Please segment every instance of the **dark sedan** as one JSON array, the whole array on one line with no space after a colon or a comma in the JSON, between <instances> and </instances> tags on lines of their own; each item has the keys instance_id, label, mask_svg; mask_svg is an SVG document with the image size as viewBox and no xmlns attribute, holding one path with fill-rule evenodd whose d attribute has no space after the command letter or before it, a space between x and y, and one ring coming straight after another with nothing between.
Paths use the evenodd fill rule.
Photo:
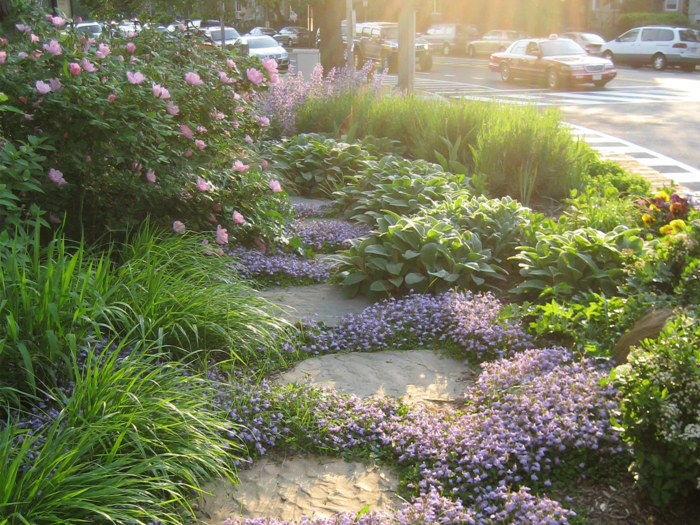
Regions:
<instances>
[{"instance_id":1,"label":"dark sedan","mask_svg":"<svg viewBox=\"0 0 700 525\"><path fill-rule=\"evenodd\" d=\"M545 81L547 86L552 89L557 89L566 84L592 83L599 88L603 87L616 76L615 66L611 61L601 58L589 56L583 48L571 40L553 36L548 39L537 39L519 40L510 45L506 51L491 55L489 67L493 72L500 72L502 79L506 82L511 82L516 78L527 78Z\"/></svg>"}]
</instances>

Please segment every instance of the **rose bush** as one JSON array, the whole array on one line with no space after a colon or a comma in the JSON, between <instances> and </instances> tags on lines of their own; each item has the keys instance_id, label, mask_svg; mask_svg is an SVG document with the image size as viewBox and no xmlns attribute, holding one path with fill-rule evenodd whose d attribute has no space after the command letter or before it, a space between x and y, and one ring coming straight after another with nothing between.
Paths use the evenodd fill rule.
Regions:
<instances>
[{"instance_id":1,"label":"rose bush","mask_svg":"<svg viewBox=\"0 0 700 525\"><path fill-rule=\"evenodd\" d=\"M275 237L284 221L280 187L267 178L260 159L251 154L251 145L264 135L270 119L255 112L257 93L278 80L274 64L263 65L255 58L204 47L202 38L185 31L162 35L154 31L143 31L133 38L96 41L81 33L48 21L40 8L22 3L15 11L15 30L1 45L0 80L6 99L0 112L0 135L3 141L18 146L35 136L44 146L44 171L39 190L14 193L25 208L34 204L57 217L66 216L66 233L94 238L108 230L121 229L140 223L149 214L155 222L169 227L178 220L188 229L216 230L219 225L235 238ZM244 228L233 220L234 210L245 217ZM250 203L259 203L254 214Z\"/></svg>"}]
</instances>

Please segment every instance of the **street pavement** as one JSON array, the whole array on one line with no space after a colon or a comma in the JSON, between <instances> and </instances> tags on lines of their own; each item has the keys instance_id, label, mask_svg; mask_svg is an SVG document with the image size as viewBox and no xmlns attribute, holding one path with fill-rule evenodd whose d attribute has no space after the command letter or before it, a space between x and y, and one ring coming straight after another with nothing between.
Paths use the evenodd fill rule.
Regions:
<instances>
[{"instance_id":1,"label":"street pavement","mask_svg":"<svg viewBox=\"0 0 700 525\"><path fill-rule=\"evenodd\" d=\"M590 86L577 86L554 92L528 80L518 80L512 84L507 84L500 79L500 74L488 70L488 59L436 56L430 73L416 72L416 88L445 98L462 98L514 104L531 104L541 107L559 107L564 120L623 141L621 147L632 148L642 156L653 155L662 173L679 174L676 181L696 191L700 190L700 68L690 74L673 68L659 73L650 68L635 69L619 67L617 78L601 89ZM397 75L388 75L385 79L386 85L397 85Z\"/></svg>"}]
</instances>

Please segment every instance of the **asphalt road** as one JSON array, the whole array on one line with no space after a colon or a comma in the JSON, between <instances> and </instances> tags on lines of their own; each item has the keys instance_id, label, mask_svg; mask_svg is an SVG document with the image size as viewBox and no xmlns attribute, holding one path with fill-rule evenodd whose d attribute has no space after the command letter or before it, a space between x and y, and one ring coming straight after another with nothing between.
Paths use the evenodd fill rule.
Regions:
<instances>
[{"instance_id":1,"label":"asphalt road","mask_svg":"<svg viewBox=\"0 0 700 525\"><path fill-rule=\"evenodd\" d=\"M434 57L434 66L429 73L417 71L417 88L445 96L487 100L494 99L512 103L559 107L565 121L620 138L684 163L700 170L700 67L694 73L685 73L676 68L658 72L650 68L634 69L618 67L618 76L603 89L587 86L568 88L562 91L553 92L529 81L518 80L513 84L507 84L500 79L500 74L488 70L488 59L469 59L465 57ZM386 83L395 83L396 76L387 76Z\"/></svg>"}]
</instances>

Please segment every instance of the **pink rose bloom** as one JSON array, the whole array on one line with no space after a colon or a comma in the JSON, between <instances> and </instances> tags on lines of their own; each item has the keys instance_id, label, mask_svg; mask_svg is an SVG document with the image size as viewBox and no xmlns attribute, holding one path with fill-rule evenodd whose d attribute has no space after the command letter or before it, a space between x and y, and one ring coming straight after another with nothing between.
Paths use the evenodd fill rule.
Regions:
<instances>
[{"instance_id":1,"label":"pink rose bloom","mask_svg":"<svg viewBox=\"0 0 700 525\"><path fill-rule=\"evenodd\" d=\"M213 211L218 212L220 212L222 210L222 206L221 203L218 203L212 207Z\"/></svg>"},{"instance_id":2,"label":"pink rose bloom","mask_svg":"<svg viewBox=\"0 0 700 525\"><path fill-rule=\"evenodd\" d=\"M28 120L26 121L32 120L33 116L33 115L29 113L25 113L23 116L23 120Z\"/></svg>"},{"instance_id":3,"label":"pink rose bloom","mask_svg":"<svg viewBox=\"0 0 700 525\"><path fill-rule=\"evenodd\" d=\"M185 152L185 156L187 157L191 157L193 153L191 150L189 150Z\"/></svg>"},{"instance_id":4,"label":"pink rose bloom","mask_svg":"<svg viewBox=\"0 0 700 525\"><path fill-rule=\"evenodd\" d=\"M81 23L82 21L82 17L78 17L76 20L76 23Z\"/></svg>"},{"instance_id":5,"label":"pink rose bloom","mask_svg":"<svg viewBox=\"0 0 700 525\"><path fill-rule=\"evenodd\" d=\"M227 59L227 66L231 68L236 68L236 66L235 62L231 59Z\"/></svg>"},{"instance_id":6,"label":"pink rose bloom","mask_svg":"<svg viewBox=\"0 0 700 525\"><path fill-rule=\"evenodd\" d=\"M46 94L50 92L52 87L48 84L40 80L37 80L35 85L36 89L39 94Z\"/></svg>"},{"instance_id":7,"label":"pink rose bloom","mask_svg":"<svg viewBox=\"0 0 700 525\"><path fill-rule=\"evenodd\" d=\"M55 56L58 56L62 54L62 50L60 45L57 40L53 39L52 39L49 44L44 44L43 47L48 53L50 53Z\"/></svg>"},{"instance_id":8,"label":"pink rose bloom","mask_svg":"<svg viewBox=\"0 0 700 525\"><path fill-rule=\"evenodd\" d=\"M270 73L277 73L278 71L278 66L277 61L271 58L263 58L262 63L263 67Z\"/></svg>"},{"instance_id":9,"label":"pink rose bloom","mask_svg":"<svg viewBox=\"0 0 700 525\"><path fill-rule=\"evenodd\" d=\"M225 72L219 72L219 78L222 83L232 83L232 80L228 78Z\"/></svg>"},{"instance_id":10,"label":"pink rose bloom","mask_svg":"<svg viewBox=\"0 0 700 525\"><path fill-rule=\"evenodd\" d=\"M133 31L131 31L127 33L127 38L134 38L138 35L137 32Z\"/></svg>"},{"instance_id":11,"label":"pink rose bloom","mask_svg":"<svg viewBox=\"0 0 700 525\"><path fill-rule=\"evenodd\" d=\"M214 223L218 222L218 220L215 216L214 214L210 214L209 218L207 220L210 222Z\"/></svg>"},{"instance_id":12,"label":"pink rose bloom","mask_svg":"<svg viewBox=\"0 0 700 525\"><path fill-rule=\"evenodd\" d=\"M184 31L186 30L186 26L184 24L180 24L179 23L178 28L180 31Z\"/></svg>"},{"instance_id":13,"label":"pink rose bloom","mask_svg":"<svg viewBox=\"0 0 700 525\"><path fill-rule=\"evenodd\" d=\"M232 217L233 222L237 224L243 224L245 220L243 215L236 211L234 211Z\"/></svg>"},{"instance_id":14,"label":"pink rose bloom","mask_svg":"<svg viewBox=\"0 0 700 525\"><path fill-rule=\"evenodd\" d=\"M180 221L175 221L173 224L173 229L176 233L180 234L184 234L186 230L185 224Z\"/></svg>"},{"instance_id":15,"label":"pink rose bloom","mask_svg":"<svg viewBox=\"0 0 700 525\"><path fill-rule=\"evenodd\" d=\"M113 93L108 96L108 100L110 103L114 101L116 99L116 95L117 94Z\"/></svg>"},{"instance_id":16,"label":"pink rose bloom","mask_svg":"<svg viewBox=\"0 0 700 525\"><path fill-rule=\"evenodd\" d=\"M128 73L127 71L127 77L129 82L134 85L140 84L145 80L145 76L139 72L133 72L129 71Z\"/></svg>"},{"instance_id":17,"label":"pink rose bloom","mask_svg":"<svg viewBox=\"0 0 700 525\"><path fill-rule=\"evenodd\" d=\"M0 65L4 64L7 58L7 53L4 51L0 51Z\"/></svg>"},{"instance_id":18,"label":"pink rose bloom","mask_svg":"<svg viewBox=\"0 0 700 525\"><path fill-rule=\"evenodd\" d=\"M264 79L263 73L254 68L249 68L251 69L247 69L247 77L250 82L258 86Z\"/></svg>"},{"instance_id":19,"label":"pink rose bloom","mask_svg":"<svg viewBox=\"0 0 700 525\"><path fill-rule=\"evenodd\" d=\"M179 107L177 106L171 101L166 109L167 112L171 115L177 115L179 112Z\"/></svg>"},{"instance_id":20,"label":"pink rose bloom","mask_svg":"<svg viewBox=\"0 0 700 525\"><path fill-rule=\"evenodd\" d=\"M261 253L265 253L266 251L266 247L264 243L257 239L254 239L254 242L258 248L258 249Z\"/></svg>"},{"instance_id":21,"label":"pink rose bloom","mask_svg":"<svg viewBox=\"0 0 700 525\"><path fill-rule=\"evenodd\" d=\"M70 72L73 76L77 76L81 71L82 70L80 64L74 62L69 64L69 68Z\"/></svg>"},{"instance_id":22,"label":"pink rose bloom","mask_svg":"<svg viewBox=\"0 0 700 525\"><path fill-rule=\"evenodd\" d=\"M158 84L152 84L152 89L153 95L157 98L161 98L163 93L163 87ZM168 96L169 98L169 93Z\"/></svg>"},{"instance_id":23,"label":"pink rose bloom","mask_svg":"<svg viewBox=\"0 0 700 525\"><path fill-rule=\"evenodd\" d=\"M19 97L18 97L20 101L24 104L28 103L27 102L27 99L25 97L21 96Z\"/></svg>"},{"instance_id":24,"label":"pink rose bloom","mask_svg":"<svg viewBox=\"0 0 700 525\"><path fill-rule=\"evenodd\" d=\"M228 243L228 239L227 230L221 227L221 225L217 225L216 238L216 242L221 245L226 244Z\"/></svg>"},{"instance_id":25,"label":"pink rose bloom","mask_svg":"<svg viewBox=\"0 0 700 525\"><path fill-rule=\"evenodd\" d=\"M15 24L16 29L20 32L29 32L31 31L31 27L27 25L21 24Z\"/></svg>"},{"instance_id":26,"label":"pink rose bloom","mask_svg":"<svg viewBox=\"0 0 700 525\"><path fill-rule=\"evenodd\" d=\"M135 52L136 48L135 44L131 42L130 42L128 43L127 44L126 49L129 54L131 54Z\"/></svg>"},{"instance_id":27,"label":"pink rose bloom","mask_svg":"<svg viewBox=\"0 0 700 525\"><path fill-rule=\"evenodd\" d=\"M96 69L94 65L85 57L84 56L81 60L82 69L88 73L92 73L96 71Z\"/></svg>"},{"instance_id":28,"label":"pink rose bloom","mask_svg":"<svg viewBox=\"0 0 700 525\"><path fill-rule=\"evenodd\" d=\"M189 85L198 86L203 84L203 82L197 73L193 72L188 72L185 76L185 80Z\"/></svg>"},{"instance_id":29,"label":"pink rose bloom","mask_svg":"<svg viewBox=\"0 0 700 525\"><path fill-rule=\"evenodd\" d=\"M51 212L49 214L49 219L51 223L56 224L61 224L62 221Z\"/></svg>"},{"instance_id":30,"label":"pink rose bloom","mask_svg":"<svg viewBox=\"0 0 700 525\"><path fill-rule=\"evenodd\" d=\"M47 13L45 16L47 20L47 21L51 23L53 19L53 15Z\"/></svg>"},{"instance_id":31,"label":"pink rose bloom","mask_svg":"<svg viewBox=\"0 0 700 525\"><path fill-rule=\"evenodd\" d=\"M268 164L269 163L265 160L263 160L262 163L262 168L263 170L267 168Z\"/></svg>"},{"instance_id":32,"label":"pink rose bloom","mask_svg":"<svg viewBox=\"0 0 700 525\"><path fill-rule=\"evenodd\" d=\"M154 183L156 182L156 178L155 174L153 170L149 168L146 174L146 178L149 183Z\"/></svg>"},{"instance_id":33,"label":"pink rose bloom","mask_svg":"<svg viewBox=\"0 0 700 525\"><path fill-rule=\"evenodd\" d=\"M22 51L18 53L18 57L21 59L25 59L28 56L26 52Z\"/></svg>"},{"instance_id":34,"label":"pink rose bloom","mask_svg":"<svg viewBox=\"0 0 700 525\"><path fill-rule=\"evenodd\" d=\"M236 90L232 90L232 93L234 100L239 100L241 97L234 91Z\"/></svg>"},{"instance_id":35,"label":"pink rose bloom","mask_svg":"<svg viewBox=\"0 0 700 525\"><path fill-rule=\"evenodd\" d=\"M161 93L160 98L163 99L168 99L171 97L167 88L163 87L161 90Z\"/></svg>"},{"instance_id":36,"label":"pink rose bloom","mask_svg":"<svg viewBox=\"0 0 700 525\"><path fill-rule=\"evenodd\" d=\"M260 125L263 126L268 126L270 125L270 121L269 118L265 117L262 117L260 120Z\"/></svg>"},{"instance_id":37,"label":"pink rose bloom","mask_svg":"<svg viewBox=\"0 0 700 525\"><path fill-rule=\"evenodd\" d=\"M270 181L269 185L271 189L274 193L280 193L282 190L281 186L279 182L279 181L273 179L273 180Z\"/></svg>"},{"instance_id":38,"label":"pink rose bloom","mask_svg":"<svg viewBox=\"0 0 700 525\"><path fill-rule=\"evenodd\" d=\"M199 127L198 125L196 129L198 133L203 134L207 132L207 128L203 126L200 125Z\"/></svg>"},{"instance_id":39,"label":"pink rose bloom","mask_svg":"<svg viewBox=\"0 0 700 525\"><path fill-rule=\"evenodd\" d=\"M232 123L234 128L234 129L238 129L240 125L238 121L235 118Z\"/></svg>"},{"instance_id":40,"label":"pink rose bloom","mask_svg":"<svg viewBox=\"0 0 700 525\"><path fill-rule=\"evenodd\" d=\"M39 40L40 40L38 36L34 34L31 34L30 38L30 42L33 43L39 42Z\"/></svg>"},{"instance_id":41,"label":"pink rose bloom","mask_svg":"<svg viewBox=\"0 0 700 525\"><path fill-rule=\"evenodd\" d=\"M202 150L206 148L206 144L201 140L195 140L195 145L198 149Z\"/></svg>"},{"instance_id":42,"label":"pink rose bloom","mask_svg":"<svg viewBox=\"0 0 700 525\"><path fill-rule=\"evenodd\" d=\"M244 140L248 143L253 143L253 139L248 135L246 134L245 138Z\"/></svg>"},{"instance_id":43,"label":"pink rose bloom","mask_svg":"<svg viewBox=\"0 0 700 525\"><path fill-rule=\"evenodd\" d=\"M240 160L236 160L233 164L232 169L235 171L241 172L245 172L249 169L249 165L247 165L243 164Z\"/></svg>"},{"instance_id":44,"label":"pink rose bloom","mask_svg":"<svg viewBox=\"0 0 700 525\"><path fill-rule=\"evenodd\" d=\"M199 191L204 192L209 191L210 187L206 181L206 180L200 177L199 177L197 181L196 186Z\"/></svg>"},{"instance_id":45,"label":"pink rose bloom","mask_svg":"<svg viewBox=\"0 0 700 525\"><path fill-rule=\"evenodd\" d=\"M60 186L67 183L63 177L63 174L59 171L52 168L49 171L48 175L50 180Z\"/></svg>"},{"instance_id":46,"label":"pink rose bloom","mask_svg":"<svg viewBox=\"0 0 700 525\"><path fill-rule=\"evenodd\" d=\"M55 27L59 28L65 25L66 24L66 20L60 17L53 17L51 22Z\"/></svg>"},{"instance_id":47,"label":"pink rose bloom","mask_svg":"<svg viewBox=\"0 0 700 525\"><path fill-rule=\"evenodd\" d=\"M180 129L181 133L188 139L192 139L193 137L193 133L191 129L185 124L181 124Z\"/></svg>"},{"instance_id":48,"label":"pink rose bloom","mask_svg":"<svg viewBox=\"0 0 700 525\"><path fill-rule=\"evenodd\" d=\"M269 82L274 85L279 83L279 75L276 73L271 73Z\"/></svg>"},{"instance_id":49,"label":"pink rose bloom","mask_svg":"<svg viewBox=\"0 0 700 525\"><path fill-rule=\"evenodd\" d=\"M109 46L106 44L102 43L98 45L98 49L95 54L96 57L102 59L107 57L110 53L111 52Z\"/></svg>"},{"instance_id":50,"label":"pink rose bloom","mask_svg":"<svg viewBox=\"0 0 700 525\"><path fill-rule=\"evenodd\" d=\"M59 92L63 90L63 88L60 83L58 79L53 78L48 80L51 90L55 92Z\"/></svg>"},{"instance_id":51,"label":"pink rose bloom","mask_svg":"<svg viewBox=\"0 0 700 525\"><path fill-rule=\"evenodd\" d=\"M86 157L86 162L89 163L91 162L91 157L89 156Z\"/></svg>"}]
</instances>

